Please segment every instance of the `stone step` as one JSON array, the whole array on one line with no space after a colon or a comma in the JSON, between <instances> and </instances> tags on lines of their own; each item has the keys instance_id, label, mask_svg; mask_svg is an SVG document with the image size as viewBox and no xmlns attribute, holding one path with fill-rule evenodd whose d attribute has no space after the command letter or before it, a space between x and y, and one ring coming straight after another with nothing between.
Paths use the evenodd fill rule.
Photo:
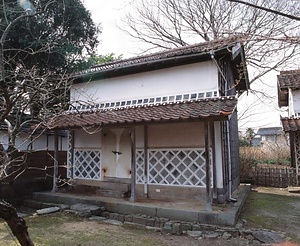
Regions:
<instances>
[{"instance_id":1,"label":"stone step","mask_svg":"<svg viewBox=\"0 0 300 246\"><path fill-rule=\"evenodd\" d=\"M96 192L97 195L100 196L106 197L119 198L126 198L130 197L130 190L126 191L116 190L102 189L98 189Z\"/></svg>"},{"instance_id":2,"label":"stone step","mask_svg":"<svg viewBox=\"0 0 300 246\"><path fill-rule=\"evenodd\" d=\"M56 206L60 208L62 210L68 209L69 207L69 205L63 204L52 203L40 201L32 199L25 199L27 200L23 200L22 205L25 207L36 209L42 209Z\"/></svg>"},{"instance_id":3,"label":"stone step","mask_svg":"<svg viewBox=\"0 0 300 246\"><path fill-rule=\"evenodd\" d=\"M119 183L130 184L131 184L131 179L127 178L111 177L104 177L103 180L107 182Z\"/></svg>"},{"instance_id":4,"label":"stone step","mask_svg":"<svg viewBox=\"0 0 300 246\"><path fill-rule=\"evenodd\" d=\"M103 190L113 190L117 191L126 192L130 191L131 185L126 183L115 182L109 181L102 181L98 183L100 184L100 186L99 188Z\"/></svg>"},{"instance_id":5,"label":"stone step","mask_svg":"<svg viewBox=\"0 0 300 246\"><path fill-rule=\"evenodd\" d=\"M300 193L300 186L296 186L292 187L288 187L288 191L291 193Z\"/></svg>"}]
</instances>

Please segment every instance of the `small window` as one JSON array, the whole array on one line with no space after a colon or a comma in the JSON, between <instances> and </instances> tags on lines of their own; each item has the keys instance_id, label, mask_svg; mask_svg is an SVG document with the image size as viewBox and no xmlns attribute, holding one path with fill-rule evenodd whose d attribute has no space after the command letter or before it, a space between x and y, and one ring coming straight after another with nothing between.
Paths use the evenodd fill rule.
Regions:
<instances>
[{"instance_id":1,"label":"small window","mask_svg":"<svg viewBox=\"0 0 300 246\"><path fill-rule=\"evenodd\" d=\"M176 96L169 96L169 100L170 102L174 101L175 97Z\"/></svg>"},{"instance_id":2,"label":"small window","mask_svg":"<svg viewBox=\"0 0 300 246\"><path fill-rule=\"evenodd\" d=\"M154 98L150 98L149 101L149 103L154 103Z\"/></svg>"},{"instance_id":3,"label":"small window","mask_svg":"<svg viewBox=\"0 0 300 246\"><path fill-rule=\"evenodd\" d=\"M121 106L125 106L126 102L124 101L122 101L121 104Z\"/></svg>"},{"instance_id":4,"label":"small window","mask_svg":"<svg viewBox=\"0 0 300 246\"><path fill-rule=\"evenodd\" d=\"M204 98L204 93L198 93L198 98Z\"/></svg>"},{"instance_id":5,"label":"small window","mask_svg":"<svg viewBox=\"0 0 300 246\"><path fill-rule=\"evenodd\" d=\"M212 97L212 92L206 92L206 97Z\"/></svg>"},{"instance_id":6,"label":"small window","mask_svg":"<svg viewBox=\"0 0 300 246\"><path fill-rule=\"evenodd\" d=\"M126 104L127 105L131 105L131 101L127 101Z\"/></svg>"},{"instance_id":7,"label":"small window","mask_svg":"<svg viewBox=\"0 0 300 246\"><path fill-rule=\"evenodd\" d=\"M192 93L194 94L191 94L191 99L196 99L197 98L197 94L196 93Z\"/></svg>"},{"instance_id":8,"label":"small window","mask_svg":"<svg viewBox=\"0 0 300 246\"><path fill-rule=\"evenodd\" d=\"M161 102L162 98L161 100L161 97L157 97L156 100L156 102Z\"/></svg>"},{"instance_id":9,"label":"small window","mask_svg":"<svg viewBox=\"0 0 300 246\"><path fill-rule=\"evenodd\" d=\"M148 103L148 99L144 99L143 103Z\"/></svg>"},{"instance_id":10,"label":"small window","mask_svg":"<svg viewBox=\"0 0 300 246\"><path fill-rule=\"evenodd\" d=\"M132 103L132 105L135 105L137 102L137 100L133 100Z\"/></svg>"},{"instance_id":11,"label":"small window","mask_svg":"<svg viewBox=\"0 0 300 246\"><path fill-rule=\"evenodd\" d=\"M111 104L110 102L110 107L114 107L115 105L115 103L113 101Z\"/></svg>"},{"instance_id":12,"label":"small window","mask_svg":"<svg viewBox=\"0 0 300 246\"><path fill-rule=\"evenodd\" d=\"M105 103L105 108L109 107L110 103Z\"/></svg>"},{"instance_id":13,"label":"small window","mask_svg":"<svg viewBox=\"0 0 300 246\"><path fill-rule=\"evenodd\" d=\"M100 108L103 108L104 107L104 103L101 103Z\"/></svg>"},{"instance_id":14,"label":"small window","mask_svg":"<svg viewBox=\"0 0 300 246\"><path fill-rule=\"evenodd\" d=\"M188 100L189 98L189 94L185 94L183 97L184 100Z\"/></svg>"},{"instance_id":15,"label":"small window","mask_svg":"<svg viewBox=\"0 0 300 246\"><path fill-rule=\"evenodd\" d=\"M138 102L136 103L140 104L144 101L142 99L138 99Z\"/></svg>"},{"instance_id":16,"label":"small window","mask_svg":"<svg viewBox=\"0 0 300 246\"><path fill-rule=\"evenodd\" d=\"M217 97L218 96L218 92L216 91L214 91L214 97Z\"/></svg>"},{"instance_id":17,"label":"small window","mask_svg":"<svg viewBox=\"0 0 300 246\"><path fill-rule=\"evenodd\" d=\"M116 107L118 107L120 106L120 102L116 102L115 106L116 104Z\"/></svg>"},{"instance_id":18,"label":"small window","mask_svg":"<svg viewBox=\"0 0 300 246\"><path fill-rule=\"evenodd\" d=\"M182 99L182 95L176 95L176 101L180 101Z\"/></svg>"}]
</instances>

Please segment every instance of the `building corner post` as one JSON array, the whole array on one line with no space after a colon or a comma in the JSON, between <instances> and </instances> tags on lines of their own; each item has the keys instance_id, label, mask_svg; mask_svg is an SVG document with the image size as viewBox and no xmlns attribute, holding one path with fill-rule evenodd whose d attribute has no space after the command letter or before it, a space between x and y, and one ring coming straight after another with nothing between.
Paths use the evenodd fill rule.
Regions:
<instances>
[{"instance_id":1,"label":"building corner post","mask_svg":"<svg viewBox=\"0 0 300 246\"><path fill-rule=\"evenodd\" d=\"M133 127L130 128L131 144L131 191L130 202L136 202L136 165L136 143L135 128Z\"/></svg>"},{"instance_id":2,"label":"building corner post","mask_svg":"<svg viewBox=\"0 0 300 246\"><path fill-rule=\"evenodd\" d=\"M209 142L210 144L209 137L209 125L207 121L204 122L205 138L205 153L206 171L206 201L205 210L208 212L212 212L212 205L211 188L211 178L210 157L210 153Z\"/></svg>"}]
</instances>

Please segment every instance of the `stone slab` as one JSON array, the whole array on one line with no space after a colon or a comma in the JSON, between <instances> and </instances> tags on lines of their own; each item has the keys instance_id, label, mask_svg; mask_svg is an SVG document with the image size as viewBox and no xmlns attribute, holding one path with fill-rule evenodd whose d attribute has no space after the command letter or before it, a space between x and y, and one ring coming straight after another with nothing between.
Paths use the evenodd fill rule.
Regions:
<instances>
[{"instance_id":1,"label":"stone slab","mask_svg":"<svg viewBox=\"0 0 300 246\"><path fill-rule=\"evenodd\" d=\"M54 213L60 211L60 208L58 207L50 207L48 208L47 208L36 210L36 213L39 215Z\"/></svg>"},{"instance_id":2,"label":"stone slab","mask_svg":"<svg viewBox=\"0 0 300 246\"><path fill-rule=\"evenodd\" d=\"M114 225L123 225L123 223L119 221L110 219L105 219L107 220L103 220L103 222Z\"/></svg>"}]
</instances>

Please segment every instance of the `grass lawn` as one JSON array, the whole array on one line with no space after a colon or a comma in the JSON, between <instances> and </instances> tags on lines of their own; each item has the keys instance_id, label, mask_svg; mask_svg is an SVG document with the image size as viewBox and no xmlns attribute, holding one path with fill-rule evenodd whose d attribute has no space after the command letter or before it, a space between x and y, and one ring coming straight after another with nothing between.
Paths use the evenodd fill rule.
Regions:
<instances>
[{"instance_id":1,"label":"grass lawn","mask_svg":"<svg viewBox=\"0 0 300 246\"><path fill-rule=\"evenodd\" d=\"M34 241L35 245L54 246L95 245L122 245L126 246L137 245L167 245L160 240L155 238L146 230L138 227L133 229L124 227L90 221L87 219L78 218L72 215L64 213L58 213L54 214L41 216L32 216L25 219L28 226L31 239ZM4 222L0 222L0 245L11 246L20 245L15 242L9 232L9 230Z\"/></svg>"},{"instance_id":2,"label":"grass lawn","mask_svg":"<svg viewBox=\"0 0 300 246\"><path fill-rule=\"evenodd\" d=\"M287 192L286 189L272 188L261 188L255 189L250 193L242 212L241 217L245 219L249 222L249 227L256 228L263 228L278 231L284 232L286 236L291 238L291 240L300 244L300 194L296 195Z\"/></svg>"},{"instance_id":3,"label":"grass lawn","mask_svg":"<svg viewBox=\"0 0 300 246\"><path fill-rule=\"evenodd\" d=\"M30 236L36 246L116 246L120 245L125 246L136 246L140 245L145 246L195 246L199 245L204 246L236 246L243 245L239 238L234 240L210 239L204 239L200 240L186 236L177 236L159 232L150 231L142 227L129 225L114 225L103 222L97 222L77 217L71 214L63 213L56 213L54 214L39 216L32 216L25 218L28 228ZM246 228L263 228L281 232L284 232L286 236L291 238L291 241L300 244L300 194L293 196L289 193L280 189L268 188L259 188L251 192L242 211L241 218L247 220ZM19 245L12 236L9 229L4 221L0 221L0 245L11 246Z\"/></svg>"}]
</instances>

